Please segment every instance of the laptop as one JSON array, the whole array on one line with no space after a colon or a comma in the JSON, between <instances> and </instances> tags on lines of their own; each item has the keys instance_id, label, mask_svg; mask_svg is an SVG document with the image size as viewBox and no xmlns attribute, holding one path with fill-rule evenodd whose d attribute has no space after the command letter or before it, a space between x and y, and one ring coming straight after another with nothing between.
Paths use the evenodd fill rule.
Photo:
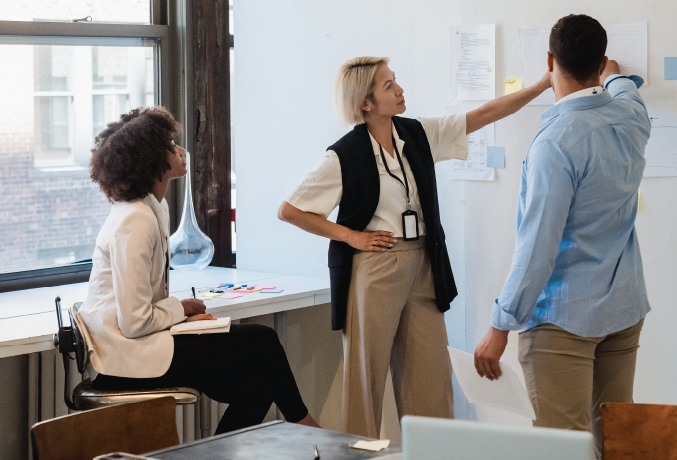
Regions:
<instances>
[{"instance_id":1,"label":"laptop","mask_svg":"<svg viewBox=\"0 0 677 460\"><path fill-rule=\"evenodd\" d=\"M403 447L403 460L583 460L595 460L593 436L587 432L553 429L497 425L480 422L453 420L405 415L402 419Z\"/></svg>"}]
</instances>

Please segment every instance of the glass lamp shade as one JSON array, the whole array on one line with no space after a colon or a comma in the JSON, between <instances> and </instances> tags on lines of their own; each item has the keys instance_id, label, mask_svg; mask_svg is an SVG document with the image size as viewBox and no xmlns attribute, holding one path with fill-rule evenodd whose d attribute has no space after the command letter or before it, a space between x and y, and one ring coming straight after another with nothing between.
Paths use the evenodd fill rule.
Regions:
<instances>
[{"instance_id":1,"label":"glass lamp shade","mask_svg":"<svg viewBox=\"0 0 677 460\"><path fill-rule=\"evenodd\" d=\"M211 239L199 229L196 218L193 206L190 173L190 157L188 152L186 152L187 172L185 182L185 193L182 218L176 232L170 236L169 240L170 246L170 263L171 267L177 270L200 270L209 265L213 258L214 254L214 245Z\"/></svg>"}]
</instances>

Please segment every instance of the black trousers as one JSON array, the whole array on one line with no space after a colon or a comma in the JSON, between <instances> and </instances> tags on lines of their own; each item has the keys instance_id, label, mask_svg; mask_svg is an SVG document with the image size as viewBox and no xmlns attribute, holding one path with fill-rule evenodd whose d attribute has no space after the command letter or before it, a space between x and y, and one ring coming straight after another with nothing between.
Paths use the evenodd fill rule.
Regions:
<instances>
[{"instance_id":1,"label":"black trousers","mask_svg":"<svg viewBox=\"0 0 677 460\"><path fill-rule=\"evenodd\" d=\"M93 384L95 389L110 390L155 388L178 386L187 386L200 390L212 399L229 405L216 430L215 435L261 423L274 401L288 422L298 422L309 413L300 394L283 348L275 331L268 327L255 324L231 325L230 333L174 336L174 355L168 371L162 376L155 378L130 378L110 376L99 374Z\"/></svg>"}]
</instances>

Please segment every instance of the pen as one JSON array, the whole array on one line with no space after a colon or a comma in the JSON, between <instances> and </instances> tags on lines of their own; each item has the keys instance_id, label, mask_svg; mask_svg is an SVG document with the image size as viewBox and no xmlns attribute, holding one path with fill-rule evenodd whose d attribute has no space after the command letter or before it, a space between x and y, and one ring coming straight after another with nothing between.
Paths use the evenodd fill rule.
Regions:
<instances>
[{"instance_id":1,"label":"pen","mask_svg":"<svg viewBox=\"0 0 677 460\"><path fill-rule=\"evenodd\" d=\"M193 298L196 298L195 288L193 287L191 287L192 292L193 296Z\"/></svg>"},{"instance_id":2,"label":"pen","mask_svg":"<svg viewBox=\"0 0 677 460\"><path fill-rule=\"evenodd\" d=\"M313 447L314 447L314 451L315 459L313 460L320 460L320 457L319 452L317 447L318 446L314 444Z\"/></svg>"}]
</instances>

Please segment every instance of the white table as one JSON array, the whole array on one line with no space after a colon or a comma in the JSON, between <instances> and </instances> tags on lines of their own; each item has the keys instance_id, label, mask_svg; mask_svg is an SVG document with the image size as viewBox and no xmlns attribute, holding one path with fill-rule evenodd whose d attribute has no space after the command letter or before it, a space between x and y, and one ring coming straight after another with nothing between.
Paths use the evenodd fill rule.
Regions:
<instances>
[{"instance_id":1,"label":"white table","mask_svg":"<svg viewBox=\"0 0 677 460\"><path fill-rule=\"evenodd\" d=\"M191 286L198 290L217 286L224 283L256 285L272 285L282 288L283 292L274 294L252 293L236 299L214 299L205 301L207 312L219 317L229 316L235 320L329 303L330 299L329 280L325 278L304 277L215 267L208 267L199 271L170 271L170 295L183 299L192 296ZM52 337L57 330L57 323L54 300L57 295L61 297L63 310L86 298L88 282L52 287L0 293L0 358L54 349ZM284 344L284 315L276 315L276 328ZM64 320L68 316L64 310Z\"/></svg>"}]
</instances>

